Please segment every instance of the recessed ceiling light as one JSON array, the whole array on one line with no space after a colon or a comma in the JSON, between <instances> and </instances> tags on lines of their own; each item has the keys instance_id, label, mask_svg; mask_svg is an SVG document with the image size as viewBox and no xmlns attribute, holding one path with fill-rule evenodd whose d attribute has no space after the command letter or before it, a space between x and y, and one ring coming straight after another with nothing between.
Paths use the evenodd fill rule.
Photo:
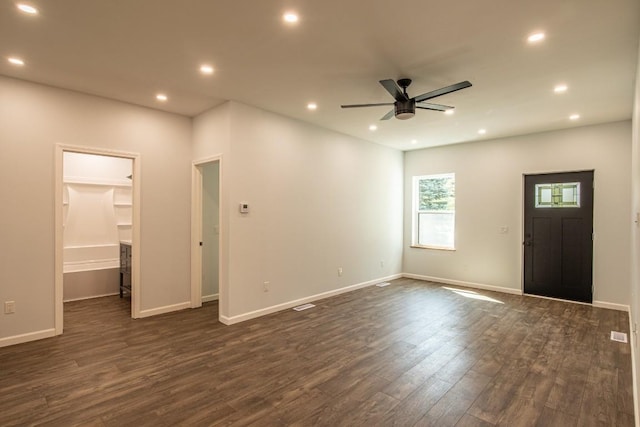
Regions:
<instances>
[{"instance_id":1,"label":"recessed ceiling light","mask_svg":"<svg viewBox=\"0 0 640 427\"><path fill-rule=\"evenodd\" d=\"M580 116L579 114L573 114L569 116L569 119L572 120L577 120L581 117Z\"/></svg>"},{"instance_id":2,"label":"recessed ceiling light","mask_svg":"<svg viewBox=\"0 0 640 427\"><path fill-rule=\"evenodd\" d=\"M418 141L416 139L412 139L411 142L411 144L415 145L415 143L416 145Z\"/></svg>"},{"instance_id":3,"label":"recessed ceiling light","mask_svg":"<svg viewBox=\"0 0 640 427\"><path fill-rule=\"evenodd\" d=\"M566 85L562 84L558 85L557 84L554 88L554 92L557 93L562 93L566 92L568 88Z\"/></svg>"},{"instance_id":4,"label":"recessed ceiling light","mask_svg":"<svg viewBox=\"0 0 640 427\"><path fill-rule=\"evenodd\" d=\"M19 66L23 66L25 64L23 60L19 58L13 57L9 57L8 60L11 64Z\"/></svg>"},{"instance_id":5,"label":"recessed ceiling light","mask_svg":"<svg viewBox=\"0 0 640 427\"><path fill-rule=\"evenodd\" d=\"M286 12L283 16L283 20L287 23L292 24L296 23L300 20L299 19L298 15L294 12Z\"/></svg>"},{"instance_id":6,"label":"recessed ceiling light","mask_svg":"<svg viewBox=\"0 0 640 427\"><path fill-rule=\"evenodd\" d=\"M30 5L22 3L16 4L18 9L23 12L31 15L35 15L38 14L38 10L34 7Z\"/></svg>"},{"instance_id":7,"label":"recessed ceiling light","mask_svg":"<svg viewBox=\"0 0 640 427\"><path fill-rule=\"evenodd\" d=\"M167 95L163 94L157 94L156 97L157 100L160 101L164 102L168 100L168 99Z\"/></svg>"},{"instance_id":8,"label":"recessed ceiling light","mask_svg":"<svg viewBox=\"0 0 640 427\"><path fill-rule=\"evenodd\" d=\"M209 74L207 75L213 74L214 70L215 69L211 66L205 64L200 66L200 72L203 74Z\"/></svg>"},{"instance_id":9,"label":"recessed ceiling light","mask_svg":"<svg viewBox=\"0 0 640 427\"><path fill-rule=\"evenodd\" d=\"M317 104L312 102L307 104L307 108L310 110L316 110L317 108Z\"/></svg>"},{"instance_id":10,"label":"recessed ceiling light","mask_svg":"<svg viewBox=\"0 0 640 427\"><path fill-rule=\"evenodd\" d=\"M478 132L478 134L482 135L486 134L487 130L486 132L486 129L479 129Z\"/></svg>"},{"instance_id":11,"label":"recessed ceiling light","mask_svg":"<svg viewBox=\"0 0 640 427\"><path fill-rule=\"evenodd\" d=\"M454 113L454 109L449 109L445 111L444 110L444 114L449 115L453 115Z\"/></svg>"},{"instance_id":12,"label":"recessed ceiling light","mask_svg":"<svg viewBox=\"0 0 640 427\"><path fill-rule=\"evenodd\" d=\"M545 37L545 33L541 32L537 32L529 35L527 39L529 43L534 43L542 41Z\"/></svg>"},{"instance_id":13,"label":"recessed ceiling light","mask_svg":"<svg viewBox=\"0 0 640 427\"><path fill-rule=\"evenodd\" d=\"M373 124L369 126L369 130L372 131L378 130L376 129L378 128L377 125Z\"/></svg>"}]
</instances>

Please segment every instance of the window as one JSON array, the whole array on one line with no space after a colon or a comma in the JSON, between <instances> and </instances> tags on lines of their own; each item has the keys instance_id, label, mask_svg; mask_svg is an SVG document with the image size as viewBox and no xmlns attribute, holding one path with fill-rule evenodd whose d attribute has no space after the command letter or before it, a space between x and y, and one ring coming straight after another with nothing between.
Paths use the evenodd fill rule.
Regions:
<instances>
[{"instance_id":1,"label":"window","mask_svg":"<svg viewBox=\"0 0 640 427\"><path fill-rule=\"evenodd\" d=\"M580 207L580 182L573 182L571 183L559 183L537 184L535 186L535 208L555 208Z\"/></svg>"},{"instance_id":2,"label":"window","mask_svg":"<svg viewBox=\"0 0 640 427\"><path fill-rule=\"evenodd\" d=\"M419 176L413 177L413 246L441 249L455 249L454 243L455 225L455 173Z\"/></svg>"}]
</instances>

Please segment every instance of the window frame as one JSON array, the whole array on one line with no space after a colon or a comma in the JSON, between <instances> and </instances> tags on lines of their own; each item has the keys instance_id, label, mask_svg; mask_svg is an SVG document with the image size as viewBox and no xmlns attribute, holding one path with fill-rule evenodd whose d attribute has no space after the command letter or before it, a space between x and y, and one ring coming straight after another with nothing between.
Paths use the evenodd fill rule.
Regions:
<instances>
[{"instance_id":1,"label":"window frame","mask_svg":"<svg viewBox=\"0 0 640 427\"><path fill-rule=\"evenodd\" d=\"M411 192L412 200L412 214L411 247L415 248L439 250L450 251L456 251L456 209L443 211L425 211L419 210L419 182L424 179L453 178L454 186L454 201L455 199L455 172L448 173L431 174L412 176L412 188ZM421 213L432 213L434 212L449 212L453 214L453 227L452 246L425 245L419 243L419 218Z\"/></svg>"}]
</instances>

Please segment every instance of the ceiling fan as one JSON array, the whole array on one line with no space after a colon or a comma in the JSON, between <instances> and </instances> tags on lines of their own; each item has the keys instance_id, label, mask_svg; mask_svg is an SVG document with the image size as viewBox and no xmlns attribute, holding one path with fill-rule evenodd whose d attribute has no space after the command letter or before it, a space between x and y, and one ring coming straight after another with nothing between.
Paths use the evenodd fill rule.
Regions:
<instances>
[{"instance_id":1,"label":"ceiling fan","mask_svg":"<svg viewBox=\"0 0 640 427\"><path fill-rule=\"evenodd\" d=\"M444 105L423 102L430 99L463 89L472 86L471 82L465 81L429 92L410 98L406 90L413 80L406 78L398 79L397 83L391 79L379 80L380 84L393 96L396 102L382 103L341 105L342 108L352 108L382 106L393 106L395 107L379 120L387 120L394 116L398 119L405 120L414 116L416 108L429 110L442 111L452 110L455 107Z\"/></svg>"}]
</instances>

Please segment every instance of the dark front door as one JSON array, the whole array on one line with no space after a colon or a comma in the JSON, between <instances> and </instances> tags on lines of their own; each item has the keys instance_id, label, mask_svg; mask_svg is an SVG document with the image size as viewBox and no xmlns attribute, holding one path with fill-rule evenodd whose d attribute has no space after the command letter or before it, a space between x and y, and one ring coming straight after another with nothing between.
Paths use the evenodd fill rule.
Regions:
<instances>
[{"instance_id":1,"label":"dark front door","mask_svg":"<svg viewBox=\"0 0 640 427\"><path fill-rule=\"evenodd\" d=\"M593 213L593 171L586 171L525 176L524 227L524 293L591 303L592 299Z\"/></svg>"}]
</instances>

